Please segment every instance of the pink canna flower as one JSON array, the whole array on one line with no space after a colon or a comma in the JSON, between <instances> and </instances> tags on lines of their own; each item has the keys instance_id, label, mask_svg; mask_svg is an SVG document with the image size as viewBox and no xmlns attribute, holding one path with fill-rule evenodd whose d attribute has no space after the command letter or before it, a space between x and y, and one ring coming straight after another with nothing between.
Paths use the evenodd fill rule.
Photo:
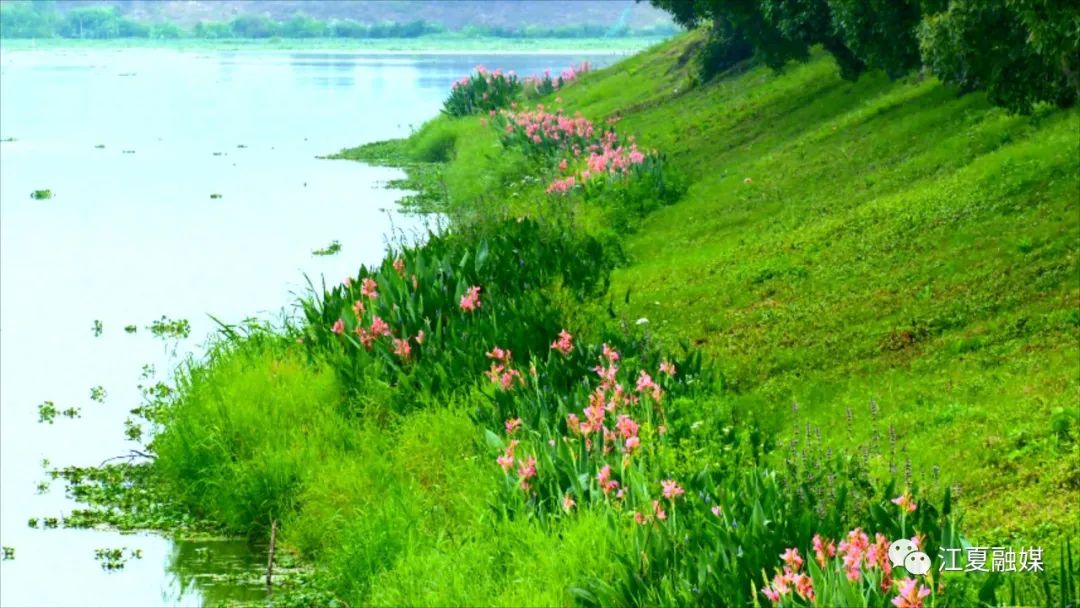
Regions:
<instances>
[{"instance_id":1,"label":"pink canna flower","mask_svg":"<svg viewBox=\"0 0 1080 608\"><path fill-rule=\"evenodd\" d=\"M663 509L658 500L653 500L652 505L654 512L656 518L661 521L666 520L667 516L666 512Z\"/></svg>"},{"instance_id":2,"label":"pink canna flower","mask_svg":"<svg viewBox=\"0 0 1080 608\"><path fill-rule=\"evenodd\" d=\"M537 476L536 462L535 458L531 456L522 462L518 469L519 482L523 491L527 491L531 486L528 481Z\"/></svg>"},{"instance_id":3,"label":"pink canna flower","mask_svg":"<svg viewBox=\"0 0 1080 608\"><path fill-rule=\"evenodd\" d=\"M804 573L800 573L794 577L793 581L795 584L797 594L801 597L812 603L813 603L816 598L812 578Z\"/></svg>"},{"instance_id":4,"label":"pink canna flower","mask_svg":"<svg viewBox=\"0 0 1080 608\"><path fill-rule=\"evenodd\" d=\"M513 466L514 459L512 455L504 454L499 456L496 460L499 465L505 472L509 472L509 471Z\"/></svg>"},{"instance_id":5,"label":"pink canna flower","mask_svg":"<svg viewBox=\"0 0 1080 608\"><path fill-rule=\"evenodd\" d=\"M504 390L509 390L514 387L515 380L520 385L524 386L524 380L519 370L513 369L507 369L500 374L499 383L500 387Z\"/></svg>"},{"instance_id":6,"label":"pink canna flower","mask_svg":"<svg viewBox=\"0 0 1080 608\"><path fill-rule=\"evenodd\" d=\"M660 372L666 374L671 377L676 376L676 366L672 363L666 361L662 361L659 367Z\"/></svg>"},{"instance_id":7,"label":"pink canna flower","mask_svg":"<svg viewBox=\"0 0 1080 608\"><path fill-rule=\"evenodd\" d=\"M788 548L780 557L789 568L793 571L797 571L800 569L804 562L803 558L799 554L797 548Z\"/></svg>"},{"instance_id":8,"label":"pink canna flower","mask_svg":"<svg viewBox=\"0 0 1080 608\"><path fill-rule=\"evenodd\" d=\"M375 336L387 336L391 335L389 325L378 316L376 314L373 318L371 326L371 333Z\"/></svg>"},{"instance_id":9,"label":"pink canna flower","mask_svg":"<svg viewBox=\"0 0 1080 608\"><path fill-rule=\"evenodd\" d=\"M771 587L767 585L762 589L762 593L772 602L775 603L779 603L781 598L780 594L776 591L771 588Z\"/></svg>"},{"instance_id":10,"label":"pink canna flower","mask_svg":"<svg viewBox=\"0 0 1080 608\"><path fill-rule=\"evenodd\" d=\"M925 542L925 535L918 533L910 539L917 550L922 550Z\"/></svg>"},{"instance_id":11,"label":"pink canna flower","mask_svg":"<svg viewBox=\"0 0 1080 608\"><path fill-rule=\"evenodd\" d=\"M783 573L778 573L773 579L772 584L772 588L776 590L781 595L785 595L791 592L790 585L792 578L791 573L785 572Z\"/></svg>"},{"instance_id":12,"label":"pink canna flower","mask_svg":"<svg viewBox=\"0 0 1080 608\"><path fill-rule=\"evenodd\" d=\"M562 159L559 164L558 166L561 171L565 171L568 167L568 163L566 159Z\"/></svg>"},{"instance_id":13,"label":"pink canna flower","mask_svg":"<svg viewBox=\"0 0 1080 608\"><path fill-rule=\"evenodd\" d=\"M897 597L893 598L891 602L896 608L923 608L923 599L932 593L930 589L924 585L918 584L916 580L911 578L906 578L899 582L899 589Z\"/></svg>"},{"instance_id":14,"label":"pink canna flower","mask_svg":"<svg viewBox=\"0 0 1080 608\"><path fill-rule=\"evenodd\" d=\"M394 260L392 265L394 269L401 277L405 277L405 264L403 258L398 257Z\"/></svg>"},{"instance_id":15,"label":"pink canna flower","mask_svg":"<svg viewBox=\"0 0 1080 608\"><path fill-rule=\"evenodd\" d=\"M892 499L892 502L897 505L903 510L909 513L913 512L917 509L917 505L913 500L909 492L905 491L902 495Z\"/></svg>"},{"instance_id":16,"label":"pink canna flower","mask_svg":"<svg viewBox=\"0 0 1080 608\"><path fill-rule=\"evenodd\" d=\"M495 345L492 350L486 353L487 357L503 363L508 363L511 357L511 353L509 350L505 350Z\"/></svg>"},{"instance_id":17,"label":"pink canna flower","mask_svg":"<svg viewBox=\"0 0 1080 608\"><path fill-rule=\"evenodd\" d=\"M722 516L722 508L718 505L714 505L710 510L713 514L714 516L718 517L718 518Z\"/></svg>"},{"instance_id":18,"label":"pink canna flower","mask_svg":"<svg viewBox=\"0 0 1080 608\"><path fill-rule=\"evenodd\" d=\"M647 393L651 395L654 401L660 401L662 394L662 390L645 370L641 370L636 385L636 390L640 393L644 394Z\"/></svg>"},{"instance_id":19,"label":"pink canna flower","mask_svg":"<svg viewBox=\"0 0 1080 608\"><path fill-rule=\"evenodd\" d=\"M667 499L673 501L685 493L684 489L679 486L675 480L665 480L661 482L663 487L663 496Z\"/></svg>"},{"instance_id":20,"label":"pink canna flower","mask_svg":"<svg viewBox=\"0 0 1080 608\"><path fill-rule=\"evenodd\" d=\"M344 333L344 324L343 320L339 318L332 326L331 330L334 334L341 335Z\"/></svg>"},{"instance_id":21,"label":"pink canna flower","mask_svg":"<svg viewBox=\"0 0 1080 608\"><path fill-rule=\"evenodd\" d=\"M570 493L564 495L562 503L563 509L568 512L572 510L576 504L576 503Z\"/></svg>"},{"instance_id":22,"label":"pink canna flower","mask_svg":"<svg viewBox=\"0 0 1080 608\"><path fill-rule=\"evenodd\" d=\"M425 333L423 329L417 331L417 333L414 339L418 345L423 344L425 337Z\"/></svg>"},{"instance_id":23,"label":"pink canna flower","mask_svg":"<svg viewBox=\"0 0 1080 608\"><path fill-rule=\"evenodd\" d=\"M639 431L639 425L627 415L619 415L616 422L616 427L622 436L627 439L632 438L637 436Z\"/></svg>"},{"instance_id":24,"label":"pink canna flower","mask_svg":"<svg viewBox=\"0 0 1080 608\"><path fill-rule=\"evenodd\" d=\"M610 363L614 363L620 361L620 356L618 352L611 348L608 344L604 343L602 347L602 351L603 357L607 359Z\"/></svg>"},{"instance_id":25,"label":"pink canna flower","mask_svg":"<svg viewBox=\"0 0 1080 608\"><path fill-rule=\"evenodd\" d=\"M364 278L361 287L361 294L369 299L374 300L378 298L377 287L377 282L370 278Z\"/></svg>"},{"instance_id":26,"label":"pink canna flower","mask_svg":"<svg viewBox=\"0 0 1080 608\"><path fill-rule=\"evenodd\" d=\"M372 334L368 333L366 329L361 326L357 326L355 331L361 344L368 350L371 350L373 342L375 338Z\"/></svg>"},{"instance_id":27,"label":"pink canna flower","mask_svg":"<svg viewBox=\"0 0 1080 608\"><path fill-rule=\"evenodd\" d=\"M639 525L644 525L647 523L647 519L645 515L640 512L634 511L634 521Z\"/></svg>"},{"instance_id":28,"label":"pink canna flower","mask_svg":"<svg viewBox=\"0 0 1080 608\"><path fill-rule=\"evenodd\" d=\"M569 355L573 350L572 335L568 333L564 328L558 335L558 339L551 344L551 349L556 350L564 355Z\"/></svg>"},{"instance_id":29,"label":"pink canna flower","mask_svg":"<svg viewBox=\"0 0 1080 608\"><path fill-rule=\"evenodd\" d=\"M599 471L596 477L601 487L605 486L610 479L611 475L611 469L610 465L605 464Z\"/></svg>"},{"instance_id":30,"label":"pink canna flower","mask_svg":"<svg viewBox=\"0 0 1080 608\"><path fill-rule=\"evenodd\" d=\"M640 439L636 436L626 438L624 446L627 453L633 453L640 445Z\"/></svg>"},{"instance_id":31,"label":"pink canna flower","mask_svg":"<svg viewBox=\"0 0 1080 608\"><path fill-rule=\"evenodd\" d=\"M365 310L364 304L360 299L354 302L353 307L352 306L355 316L359 319L364 314Z\"/></svg>"},{"instance_id":32,"label":"pink canna flower","mask_svg":"<svg viewBox=\"0 0 1080 608\"><path fill-rule=\"evenodd\" d=\"M411 347L407 339L402 339L394 338L394 353L403 360L409 360L411 353Z\"/></svg>"},{"instance_id":33,"label":"pink canna flower","mask_svg":"<svg viewBox=\"0 0 1080 608\"><path fill-rule=\"evenodd\" d=\"M576 414L570 413L567 417L567 426L568 430L575 434L581 434L581 424L579 419Z\"/></svg>"},{"instance_id":34,"label":"pink canna flower","mask_svg":"<svg viewBox=\"0 0 1080 608\"><path fill-rule=\"evenodd\" d=\"M504 426L505 426L505 430L508 435L511 435L521 428L522 424L521 417L506 420Z\"/></svg>"},{"instance_id":35,"label":"pink canna flower","mask_svg":"<svg viewBox=\"0 0 1080 608\"><path fill-rule=\"evenodd\" d=\"M460 301L460 308L464 311L473 312L481 306L480 297L481 288L477 286L473 286L468 288L465 295L463 295Z\"/></svg>"},{"instance_id":36,"label":"pink canna flower","mask_svg":"<svg viewBox=\"0 0 1080 608\"><path fill-rule=\"evenodd\" d=\"M611 365L607 368L600 366L593 367L594 370L601 379L601 387L605 390L612 388L615 384L618 367L614 365Z\"/></svg>"},{"instance_id":37,"label":"pink canna flower","mask_svg":"<svg viewBox=\"0 0 1080 608\"><path fill-rule=\"evenodd\" d=\"M830 540L822 538L819 534L815 534L813 538L813 547L815 554L815 558L820 567L824 568L828 559L834 557L836 553L836 548L834 543Z\"/></svg>"}]
</instances>

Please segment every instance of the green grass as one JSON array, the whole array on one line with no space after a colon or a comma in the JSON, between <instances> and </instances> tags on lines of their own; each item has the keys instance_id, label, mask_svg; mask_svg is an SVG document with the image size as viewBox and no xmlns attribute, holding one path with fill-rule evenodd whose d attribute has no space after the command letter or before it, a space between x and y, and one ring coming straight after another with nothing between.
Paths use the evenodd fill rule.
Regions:
<instances>
[{"instance_id":1,"label":"green grass","mask_svg":"<svg viewBox=\"0 0 1080 608\"><path fill-rule=\"evenodd\" d=\"M89 40L57 38L45 39L0 39L0 48L6 51L64 49L167 48L183 50L346 50L380 52L488 52L505 54L511 53L572 52L585 51L595 53L632 53L659 42L663 38L634 36L614 38L532 38L514 39L487 37L470 37L448 34L408 38L357 39L337 38L288 39L284 38L250 39L163 39L125 38Z\"/></svg>"},{"instance_id":2,"label":"green grass","mask_svg":"<svg viewBox=\"0 0 1080 608\"><path fill-rule=\"evenodd\" d=\"M828 444L855 452L872 440L874 424L887 444L890 427L897 433L899 469L909 457L916 480L957 487L969 532L983 542L1055 539L1080 527L1074 503L1080 484L1076 415L1080 378L1080 274L1077 236L1080 232L1080 160L1077 147L1080 112L1039 108L1032 117L1012 116L989 105L982 94L960 95L932 79L913 77L895 83L876 73L852 83L841 80L831 59L820 54L779 74L751 66L700 85L687 58L693 34L583 77L559 93L564 108L598 121L619 115L618 130L636 135L643 147L660 149L692 185L684 199L643 219L632 233L612 233L589 208L578 210L583 226L621 242L630 260L614 276L612 309L620 319L648 318L661 342L696 344L719 368L734 407L761 415L778 430L790 429L790 402L798 401L805 421L821 427ZM373 158L388 150L410 162L438 161L418 172L439 189L430 198L457 216L543 214L550 204L524 158L502 148L482 120L439 117L406 141L342 152L346 158ZM881 407L876 422L868 414L871 399ZM596 306L595 318L604 319L607 302ZM856 420L849 432L846 421L848 407Z\"/></svg>"}]
</instances>

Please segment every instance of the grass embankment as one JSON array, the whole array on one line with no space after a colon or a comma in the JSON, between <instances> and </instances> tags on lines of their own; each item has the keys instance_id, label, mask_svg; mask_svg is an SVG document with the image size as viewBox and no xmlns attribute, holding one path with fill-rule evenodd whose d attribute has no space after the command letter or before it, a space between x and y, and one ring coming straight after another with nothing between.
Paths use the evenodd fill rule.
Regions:
<instances>
[{"instance_id":1,"label":"grass embankment","mask_svg":"<svg viewBox=\"0 0 1080 608\"><path fill-rule=\"evenodd\" d=\"M1076 532L1078 363L1077 112L1045 111L1024 119L990 109L979 95L959 97L932 81L839 80L830 59L818 58L778 75L754 67L703 85L691 77L692 34L575 81L543 101L594 120L531 131L536 115L513 125L496 116L433 119L409 139L342 152L341 156L406 165L420 193L412 202L449 212L455 229L418 245L395 244L381 265L303 299L304 317L283 327L225 333L205 361L181 371L176 394L148 417L156 423L154 472L183 506L233 532L261 535L278 519L283 543L299 550L321 573L302 602L346 601L351 605L751 604L789 546L809 557L813 535L852 540L860 528L887 540L919 534L928 553L957 544L946 487L959 485L967 536L981 545L1045 545L1050 566ZM1076 597L1076 567L1063 565L1044 578L1003 578L967 574L928 578L934 606L1038 602ZM882 581L883 565L849 547L864 572L849 583L836 559L812 580L821 603L889 606L899 589ZM585 161L569 152L582 141L628 169L552 195L545 192ZM591 128L610 119L642 149ZM492 125L510 130L502 143Z\"/></svg>"},{"instance_id":2,"label":"grass embankment","mask_svg":"<svg viewBox=\"0 0 1080 608\"><path fill-rule=\"evenodd\" d=\"M579 111L598 123L617 116L619 132L636 134L643 146L660 149L692 185L680 203L648 215L633 233L608 234L622 243L631 261L613 274L613 310L624 319L649 318L658 338L672 344L686 340L701 348L722 371L727 393L741 410L763 413L776 429L787 429L793 400L834 446L859 449L895 428L915 476L957 485L968 528L984 540L1049 539L1077 530L1080 457L1075 439L1080 375L1080 284L1077 241L1080 230L1079 112L1039 109L1032 117L1012 116L989 105L982 94L959 95L932 79L909 78L895 83L875 73L852 83L840 79L831 58L821 56L778 75L756 67L698 86L686 58L693 40L684 38L626 60L614 68L588 75L558 94L567 113ZM389 162L443 161L410 173L431 204L446 203L454 213L534 214L550 205L543 192L547 180L530 178L523 155L502 149L494 130L477 120L439 117L408 139L343 152L341 156ZM871 399L881 408L875 426L868 410ZM594 222L593 233L611 232L607 226Z\"/></svg>"}]
</instances>

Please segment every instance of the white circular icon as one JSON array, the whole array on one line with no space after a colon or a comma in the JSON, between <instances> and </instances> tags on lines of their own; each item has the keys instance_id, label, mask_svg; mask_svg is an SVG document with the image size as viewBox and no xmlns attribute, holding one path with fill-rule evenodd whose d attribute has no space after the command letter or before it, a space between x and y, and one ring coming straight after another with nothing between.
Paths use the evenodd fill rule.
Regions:
<instances>
[{"instance_id":1,"label":"white circular icon","mask_svg":"<svg viewBox=\"0 0 1080 608\"><path fill-rule=\"evenodd\" d=\"M904 560L910 553L914 552L918 549L911 540L905 538L894 541L888 548L888 556L892 565L894 568L904 566Z\"/></svg>"},{"instance_id":2,"label":"white circular icon","mask_svg":"<svg viewBox=\"0 0 1080 608\"><path fill-rule=\"evenodd\" d=\"M903 565L908 572L913 575L923 575L930 571L931 564L929 556L925 553L920 551L912 551L904 559Z\"/></svg>"}]
</instances>

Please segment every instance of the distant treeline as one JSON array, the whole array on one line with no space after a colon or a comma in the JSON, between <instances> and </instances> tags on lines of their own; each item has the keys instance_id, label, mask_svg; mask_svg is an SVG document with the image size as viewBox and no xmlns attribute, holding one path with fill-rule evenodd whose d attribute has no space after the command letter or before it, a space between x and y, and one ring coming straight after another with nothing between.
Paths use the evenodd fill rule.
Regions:
<instances>
[{"instance_id":1,"label":"distant treeline","mask_svg":"<svg viewBox=\"0 0 1080 608\"><path fill-rule=\"evenodd\" d=\"M351 20L320 20L299 14L287 20L279 21L257 15L241 15L229 21L201 21L188 28L172 22L150 22L131 19L111 7L77 7L61 14L51 3L23 2L4 2L0 7L0 38L63 38L86 39L135 38L166 39L191 38L221 39L226 38L414 38L448 31L444 25L422 20L406 22L363 23ZM523 38L543 37L564 38L581 38L670 35L678 31L678 26L670 25L633 29L623 24L608 26L596 24L578 24L555 27L525 26L516 28L467 25L459 31L461 35L478 37Z\"/></svg>"}]
</instances>

